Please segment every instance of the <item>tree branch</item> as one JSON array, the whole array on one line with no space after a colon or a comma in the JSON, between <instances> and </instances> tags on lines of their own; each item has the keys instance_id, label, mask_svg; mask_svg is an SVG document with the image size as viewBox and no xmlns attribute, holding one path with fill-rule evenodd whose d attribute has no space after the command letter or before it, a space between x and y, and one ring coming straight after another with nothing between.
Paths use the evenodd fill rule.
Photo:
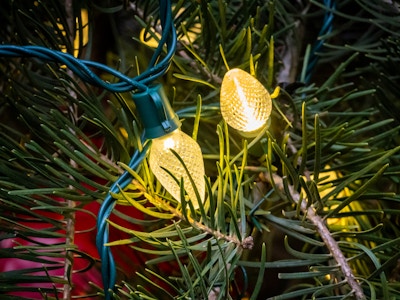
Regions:
<instances>
[{"instance_id":1,"label":"tree branch","mask_svg":"<svg viewBox=\"0 0 400 300\"><path fill-rule=\"evenodd\" d=\"M186 219L182 212L178 210L171 206L161 199L159 199L168 210L172 213L179 219L183 220L189 223L194 227L213 236L217 239L221 239L235 244L242 249L251 249L254 245L253 237L251 236L246 237L241 241L235 236L227 235L213 229L207 226L202 223L197 221L189 216Z\"/></svg>"},{"instance_id":2,"label":"tree branch","mask_svg":"<svg viewBox=\"0 0 400 300\"><path fill-rule=\"evenodd\" d=\"M300 205L300 208L305 215L315 226L319 234L335 260L340 267L343 273L348 284L352 289L357 300L365 300L366 298L361 287L357 281L349 265L338 244L331 234L329 230L321 217L317 215L315 210L313 206L307 207L307 201L301 201L299 193L289 184L288 189L292 198L297 205ZM284 193L284 188L283 179L279 175L273 174L272 178L266 175L266 179L274 182L277 187Z\"/></svg>"},{"instance_id":3,"label":"tree branch","mask_svg":"<svg viewBox=\"0 0 400 300\"><path fill-rule=\"evenodd\" d=\"M74 243L75 231L75 224L76 218L75 214L74 209L76 205L75 202L69 199L66 199L67 206L69 210L64 217L66 224L66 247L64 271L64 278L66 282L63 289L63 300L71 300L71 295L72 287L71 278L74 262L74 253L68 250L69 246L73 247ZM65 3L66 18L68 27L70 35L68 37L74 48L74 42L75 36L74 32L75 22L73 10L73 4L72 0L65 0L64 5ZM73 105L69 108L72 112L74 117L77 118L77 108ZM76 94L73 90L69 90L70 95L75 98L77 98ZM74 79L74 74L70 69L66 72ZM74 167L76 167L76 163L71 159L70 164ZM72 189L72 186L69 187Z\"/></svg>"},{"instance_id":4,"label":"tree branch","mask_svg":"<svg viewBox=\"0 0 400 300\"><path fill-rule=\"evenodd\" d=\"M213 236L217 239L221 239L236 244L238 248L245 249L252 249L254 245L253 236L248 236L241 240L238 239L237 236L231 235L227 235L218 231L217 231L194 219L189 216L186 218L184 214L179 210L170 205L169 203L156 195L150 195L142 185L134 179L133 181L138 188L144 193L148 193L149 197L146 197L152 204L164 210L169 212L179 219L187 222L193 226L201 231L209 234Z\"/></svg>"}]
</instances>

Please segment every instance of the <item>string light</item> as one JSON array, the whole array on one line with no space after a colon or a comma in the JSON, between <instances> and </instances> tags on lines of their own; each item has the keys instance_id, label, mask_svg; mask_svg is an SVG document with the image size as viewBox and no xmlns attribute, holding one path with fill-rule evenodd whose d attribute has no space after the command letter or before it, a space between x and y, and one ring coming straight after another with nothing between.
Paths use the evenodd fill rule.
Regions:
<instances>
[{"instance_id":1,"label":"string light","mask_svg":"<svg viewBox=\"0 0 400 300\"><path fill-rule=\"evenodd\" d=\"M145 137L152 140L149 160L150 168L157 179L163 186L176 200L181 201L181 196L180 181L182 180L187 194L195 209L199 208L198 198L195 191L197 189L199 200L203 201L205 195L204 164L200 146L189 136L180 130L180 122L178 117L172 109L163 89L161 85L150 86L146 92L133 94L133 98L140 116L144 125ZM183 163L178 158L173 151L179 156ZM189 179L192 178L194 185Z\"/></svg>"},{"instance_id":2,"label":"string light","mask_svg":"<svg viewBox=\"0 0 400 300\"><path fill-rule=\"evenodd\" d=\"M236 129L240 132L246 135L250 135L265 127L270 116L272 107L271 96L262 84L256 79L248 73L240 69L235 68L228 71L225 75L222 82L220 96L220 107L222 115L227 124Z\"/></svg>"}]
</instances>

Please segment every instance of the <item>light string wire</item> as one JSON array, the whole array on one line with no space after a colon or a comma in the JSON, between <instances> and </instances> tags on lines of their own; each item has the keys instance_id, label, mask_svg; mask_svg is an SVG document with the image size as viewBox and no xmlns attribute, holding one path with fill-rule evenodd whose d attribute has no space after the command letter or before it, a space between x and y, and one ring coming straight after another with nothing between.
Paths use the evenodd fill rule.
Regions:
<instances>
[{"instance_id":1,"label":"light string wire","mask_svg":"<svg viewBox=\"0 0 400 300\"><path fill-rule=\"evenodd\" d=\"M28 45L23 46L11 45L0 45L0 56L9 57L28 57L37 58L41 60L59 63L66 66L76 75L84 81L90 84L101 87L113 93L119 93L133 91L140 92L144 92L148 90L148 85L166 73L170 66L176 50L177 40L176 30L173 21L171 0L159 0L159 15L162 33L159 43L152 56L149 64L146 70L138 76L132 78L122 73L103 64L88 60L79 59L70 54L40 46ZM109 246L106 246L109 240L109 226L107 220L111 214L116 202L112 197L112 193L117 193L120 189L124 189L132 180L131 174L125 171L111 186L100 207L97 220L97 225L96 246L98 250L101 261L101 269L104 293L107 300L111 297L110 290L115 289L116 275L116 269L114 257ZM134 152L128 165L133 170L137 169L147 154L150 144L148 142L141 151L137 150ZM92 69L96 69L105 73L108 73L120 80L115 83L106 82L93 72ZM166 54L162 54L166 45Z\"/></svg>"},{"instance_id":2,"label":"light string wire","mask_svg":"<svg viewBox=\"0 0 400 300\"><path fill-rule=\"evenodd\" d=\"M109 225L107 221L113 210L116 202L111 194L116 193L121 189L125 188L132 180L131 174L126 171L118 178L118 180L112 184L99 210L97 220L97 225L96 246L100 255L103 286L106 299L110 299L110 289L113 290L115 286L116 278L116 270L115 261L112 253L110 247L106 245L109 240ZM131 159L128 165L133 170L137 169L147 154L150 144L148 142L141 151L136 150Z\"/></svg>"},{"instance_id":3,"label":"light string wire","mask_svg":"<svg viewBox=\"0 0 400 300\"><path fill-rule=\"evenodd\" d=\"M106 246L109 240L109 225L107 221L113 210L116 202L111 193L117 193L120 189L124 189L131 182L132 178L131 174L126 170L110 188L102 204L98 214L97 223L97 229L96 244L101 260L101 269L104 293L106 300L111 298L110 290L114 290L116 281L116 269L114 257L109 246ZM134 79L146 85L146 90L148 85L156 79L166 73L170 65L176 49L177 38L175 28L173 23L172 14L171 1L160 0L159 4L160 10L160 21L162 29L162 35L158 45L152 57L147 70L143 73ZM128 165L133 170L137 169L146 156L151 143L147 143L141 152L137 150L133 155ZM158 63L157 63L165 45L167 45L167 55Z\"/></svg>"},{"instance_id":4,"label":"light string wire","mask_svg":"<svg viewBox=\"0 0 400 300\"><path fill-rule=\"evenodd\" d=\"M306 74L304 79L304 83L308 84L310 81L313 74L314 69L319 59L319 54L323 48L326 38L332 31L333 27L334 11L336 8L336 0L324 0L325 9L325 13L322 26L319 32L318 37L312 48L310 52L310 56L306 70Z\"/></svg>"},{"instance_id":5,"label":"light string wire","mask_svg":"<svg viewBox=\"0 0 400 300\"><path fill-rule=\"evenodd\" d=\"M109 246L106 246L109 240L109 225L107 221L113 210L116 202L111 193L117 193L120 189L124 189L131 181L132 177L130 173L125 171L111 187L103 202L98 214L97 223L97 229L96 244L101 260L101 269L104 293L107 300L111 298L110 288L112 291L115 287L116 277L116 269L114 257ZM172 13L171 2L160 0L159 4L160 8L160 19L162 30L162 35L158 45L152 57L147 70L143 73L134 79L146 85L151 83L166 72L170 65L175 51L177 38L175 29L172 18ZM129 167L134 170L139 167L142 161L146 156L151 143L147 143L141 152L137 150L133 155L129 164ZM165 45L167 45L167 55L158 63L157 63Z\"/></svg>"}]
</instances>

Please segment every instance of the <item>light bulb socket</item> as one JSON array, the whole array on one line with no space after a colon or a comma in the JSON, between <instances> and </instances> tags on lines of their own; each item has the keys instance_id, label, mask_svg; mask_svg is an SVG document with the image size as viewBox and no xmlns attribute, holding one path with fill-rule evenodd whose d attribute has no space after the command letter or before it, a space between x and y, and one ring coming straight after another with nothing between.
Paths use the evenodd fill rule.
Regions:
<instances>
[{"instance_id":1,"label":"light bulb socket","mask_svg":"<svg viewBox=\"0 0 400 300\"><path fill-rule=\"evenodd\" d=\"M138 93L134 93L132 97L134 101L141 120L144 127L145 137L147 139L152 139L160 137L172 132L180 127L181 123L178 116L172 108L164 90L161 84L158 84L147 87L149 88L144 92Z\"/></svg>"}]
</instances>

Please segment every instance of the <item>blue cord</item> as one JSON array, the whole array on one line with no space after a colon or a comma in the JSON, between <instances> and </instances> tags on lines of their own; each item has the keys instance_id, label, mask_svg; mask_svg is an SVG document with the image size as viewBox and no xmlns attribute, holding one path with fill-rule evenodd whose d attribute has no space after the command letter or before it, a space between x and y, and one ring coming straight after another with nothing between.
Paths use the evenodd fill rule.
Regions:
<instances>
[{"instance_id":1,"label":"blue cord","mask_svg":"<svg viewBox=\"0 0 400 300\"><path fill-rule=\"evenodd\" d=\"M110 289L114 290L116 279L116 272L115 261L110 248L104 245L109 241L109 232L107 220L111 214L115 205L115 201L110 194L117 193L120 189L124 189L132 180L131 176L126 170L110 188L109 192L105 198L99 211L97 221L97 226L98 230L96 238L96 245L102 262L101 267L103 287L106 300L111 299ZM171 63L176 47L177 38L175 29L172 18L171 2L160 0L160 19L163 32L162 36L149 64L148 69L143 73L135 78L135 82L145 85L152 83L156 79L166 73ZM144 148L141 152L137 151L132 156L129 166L133 170L137 168L146 156L149 148L150 144L146 144ZM162 60L157 63L165 45L167 45L167 54ZM126 87L126 82L119 82L118 89Z\"/></svg>"},{"instance_id":2,"label":"blue cord","mask_svg":"<svg viewBox=\"0 0 400 300\"><path fill-rule=\"evenodd\" d=\"M316 65L319 59L318 53L322 50L325 40L326 39L320 38L325 36L331 32L333 27L332 21L333 23L334 14L333 12L336 8L336 0L324 0L324 4L326 8L326 10L323 21L323 24L318 35L318 39L313 46L310 53L310 59L309 59L306 71L305 80L304 78L305 83L309 83L313 72Z\"/></svg>"},{"instance_id":3,"label":"blue cord","mask_svg":"<svg viewBox=\"0 0 400 300\"><path fill-rule=\"evenodd\" d=\"M84 81L90 84L98 86L115 93L134 91L144 92L148 90L148 85L158 78L166 73L170 66L176 49L177 41L177 36L172 16L171 0L159 0L160 16L160 21L162 29L162 36L146 70L139 75L133 78L127 76L122 73L103 64L91 61L76 58L71 54L38 46L32 46L0 45L0 56L13 57L32 57L47 61L56 62L65 65L73 72ZM116 270L115 261L109 246L105 246L109 240L109 230L107 220L111 214L115 205L115 199L112 198L112 193L117 193L120 189L124 189L130 183L132 179L131 175L126 171L112 185L101 206L98 214L97 225L96 245L102 262L101 267L105 298L109 300L111 296L110 291L114 289L116 278ZM135 151L130 161L129 166L132 170L137 169L147 154L150 145L148 142L141 152ZM103 80L90 69L93 68L110 74L116 77L119 81L115 83L109 83ZM166 45L166 53L162 59L161 55Z\"/></svg>"},{"instance_id":4,"label":"blue cord","mask_svg":"<svg viewBox=\"0 0 400 300\"><path fill-rule=\"evenodd\" d=\"M112 198L112 193L117 193L119 190L124 188L131 182L132 178L129 172L125 171L111 187L102 204L98 213L97 224L96 244L101 260L101 269L104 293L107 300L111 297L109 289L114 289L116 278L116 272L115 261L110 248L105 245L109 240L109 232L107 220L111 214L115 205L115 199ZM136 169L141 163L146 156L151 143L147 143L141 152L135 151L128 165L132 169Z\"/></svg>"}]
</instances>

